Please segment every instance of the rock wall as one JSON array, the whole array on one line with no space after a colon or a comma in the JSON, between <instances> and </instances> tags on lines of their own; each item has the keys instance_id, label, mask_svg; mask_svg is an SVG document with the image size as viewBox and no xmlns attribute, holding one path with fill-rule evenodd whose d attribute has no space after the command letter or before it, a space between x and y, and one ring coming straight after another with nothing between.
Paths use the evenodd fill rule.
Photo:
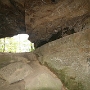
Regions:
<instances>
[{"instance_id":1,"label":"rock wall","mask_svg":"<svg viewBox=\"0 0 90 90\"><path fill-rule=\"evenodd\" d=\"M39 48L38 47L35 51L36 55L37 53L38 59L40 62L40 63L45 65L58 76L66 87L70 90L90 90L90 29L89 29L78 33L64 37L65 38L59 39L57 40L44 45Z\"/></svg>"},{"instance_id":2,"label":"rock wall","mask_svg":"<svg viewBox=\"0 0 90 90\"><path fill-rule=\"evenodd\" d=\"M57 39L63 37L67 35L72 34L76 32L81 31L86 28L90 28L90 1L88 0L59 0L56 2L51 2L51 0L35 0L29 1L31 0L26 0L25 7L25 17L26 31L29 35L29 39L33 42L35 43L35 47L39 47L46 43Z\"/></svg>"},{"instance_id":3,"label":"rock wall","mask_svg":"<svg viewBox=\"0 0 90 90\"><path fill-rule=\"evenodd\" d=\"M0 38L5 37L10 37L14 35L22 33L26 33L29 34L29 40L33 42L34 43L36 48L41 46L47 43L52 41L63 37L77 32L85 29L90 28L90 0L0 0Z\"/></svg>"},{"instance_id":4,"label":"rock wall","mask_svg":"<svg viewBox=\"0 0 90 90\"><path fill-rule=\"evenodd\" d=\"M0 38L7 37L12 37L14 35L22 33L26 33L25 20L25 7L24 6L25 0L0 0Z\"/></svg>"},{"instance_id":5,"label":"rock wall","mask_svg":"<svg viewBox=\"0 0 90 90\"><path fill-rule=\"evenodd\" d=\"M65 88L60 80L61 79L58 79L56 75L51 72L47 67L40 65L40 64L37 59L36 55L32 52L33 53L17 53L19 54L11 53L0 53L0 90L66 90L66 88Z\"/></svg>"}]
</instances>

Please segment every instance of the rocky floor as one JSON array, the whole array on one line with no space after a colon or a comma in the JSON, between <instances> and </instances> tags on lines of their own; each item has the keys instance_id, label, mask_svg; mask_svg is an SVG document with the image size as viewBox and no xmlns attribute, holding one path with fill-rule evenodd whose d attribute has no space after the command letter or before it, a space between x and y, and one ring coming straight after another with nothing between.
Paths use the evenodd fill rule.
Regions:
<instances>
[{"instance_id":1,"label":"rocky floor","mask_svg":"<svg viewBox=\"0 0 90 90\"><path fill-rule=\"evenodd\" d=\"M63 85L61 81L60 82L60 78L59 80L56 75L51 72L47 67L40 65L40 64L36 59L35 61L35 57L32 61L31 59L34 55L31 56L31 57L29 55L32 55L28 53L20 54L17 56L17 54L7 53L0 53L0 64L2 64L2 56L3 58L3 63L5 59L5 62L6 60L6 56L7 58L8 56L7 61L6 63L9 63L7 64L2 65L4 66L0 68L0 90L66 90ZM19 62L17 59L18 56L20 60L21 59ZM26 57L28 58L25 57L28 56L30 57L30 58ZM3 56L4 54L5 58ZM9 61L8 59L9 57ZM25 60L27 61L24 61Z\"/></svg>"}]
</instances>

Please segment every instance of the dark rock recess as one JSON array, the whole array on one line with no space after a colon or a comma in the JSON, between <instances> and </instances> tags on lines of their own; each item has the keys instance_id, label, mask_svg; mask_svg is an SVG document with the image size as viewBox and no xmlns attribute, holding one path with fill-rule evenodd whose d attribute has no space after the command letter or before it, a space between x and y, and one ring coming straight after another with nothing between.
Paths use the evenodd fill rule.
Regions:
<instances>
[{"instance_id":1,"label":"dark rock recess","mask_svg":"<svg viewBox=\"0 0 90 90\"><path fill-rule=\"evenodd\" d=\"M29 34L29 40L33 42L34 43L36 48L41 46L46 43L57 39L83 30L88 29L90 28L90 0L0 0L0 38L5 37L10 37L14 35L22 33L26 33Z\"/></svg>"}]
</instances>

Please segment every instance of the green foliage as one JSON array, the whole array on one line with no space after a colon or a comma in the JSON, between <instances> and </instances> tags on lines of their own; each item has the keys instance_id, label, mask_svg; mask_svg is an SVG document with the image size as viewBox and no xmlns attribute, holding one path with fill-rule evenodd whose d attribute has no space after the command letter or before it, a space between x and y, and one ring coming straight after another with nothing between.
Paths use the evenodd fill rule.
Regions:
<instances>
[{"instance_id":1,"label":"green foliage","mask_svg":"<svg viewBox=\"0 0 90 90\"><path fill-rule=\"evenodd\" d=\"M30 52L34 50L34 44L32 43L26 39L23 40L21 37L21 40L19 36L17 39L13 37L11 38L4 38L0 39L0 52L15 52L13 53L18 52Z\"/></svg>"}]
</instances>

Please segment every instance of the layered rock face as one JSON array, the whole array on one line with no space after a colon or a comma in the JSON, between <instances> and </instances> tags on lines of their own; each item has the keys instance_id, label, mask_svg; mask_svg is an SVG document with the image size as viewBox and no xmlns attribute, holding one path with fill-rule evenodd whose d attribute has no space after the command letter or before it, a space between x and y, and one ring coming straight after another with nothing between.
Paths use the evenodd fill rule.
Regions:
<instances>
[{"instance_id":1,"label":"layered rock face","mask_svg":"<svg viewBox=\"0 0 90 90\"><path fill-rule=\"evenodd\" d=\"M31 40L34 44L35 42L35 47L39 47L44 44L48 42L52 41L70 34L72 34L79 31L82 31L83 29L90 28L89 26L90 22L90 0L0 0L0 37L12 36L16 34L25 33L29 34L29 40Z\"/></svg>"},{"instance_id":2,"label":"layered rock face","mask_svg":"<svg viewBox=\"0 0 90 90\"><path fill-rule=\"evenodd\" d=\"M37 60L36 55L33 53L21 53L17 54L13 53L0 53L0 90L66 90L66 89L63 85L61 81L57 78L57 76L50 71L47 67L40 65L38 61Z\"/></svg>"},{"instance_id":3,"label":"layered rock face","mask_svg":"<svg viewBox=\"0 0 90 90\"><path fill-rule=\"evenodd\" d=\"M46 65L50 69L60 78L63 83L68 89L69 90L90 90L90 29L86 30L85 30L81 32L68 36L65 37L49 43L40 47L41 48L36 49L35 51L36 55L37 53L38 59L42 65L43 64Z\"/></svg>"},{"instance_id":4,"label":"layered rock face","mask_svg":"<svg viewBox=\"0 0 90 90\"><path fill-rule=\"evenodd\" d=\"M34 43L35 43L36 50L34 52L30 53L17 54L7 53L0 53L0 90L53 90L89 90L90 88L90 0L0 0L0 38L5 37L10 37L14 35L22 33L26 33L29 34L29 40L30 40ZM41 65L40 64L40 63L46 65L51 71L50 71L45 67ZM55 74L51 72L52 70Z\"/></svg>"},{"instance_id":5,"label":"layered rock face","mask_svg":"<svg viewBox=\"0 0 90 90\"><path fill-rule=\"evenodd\" d=\"M82 31L83 29L90 28L90 4L89 0L55 0L53 1L55 2L51 2L54 0L51 1L52 0L32 0L30 3L30 0L26 0L25 7L25 17L26 31L29 35L29 39L33 42L35 43L35 47L38 47L46 43L57 39L63 37L67 35L72 34L79 31Z\"/></svg>"},{"instance_id":6,"label":"layered rock face","mask_svg":"<svg viewBox=\"0 0 90 90\"><path fill-rule=\"evenodd\" d=\"M25 33L26 32L25 23L25 11L24 6L25 0L0 0L0 38L5 37L10 37L17 34L21 33Z\"/></svg>"}]
</instances>

